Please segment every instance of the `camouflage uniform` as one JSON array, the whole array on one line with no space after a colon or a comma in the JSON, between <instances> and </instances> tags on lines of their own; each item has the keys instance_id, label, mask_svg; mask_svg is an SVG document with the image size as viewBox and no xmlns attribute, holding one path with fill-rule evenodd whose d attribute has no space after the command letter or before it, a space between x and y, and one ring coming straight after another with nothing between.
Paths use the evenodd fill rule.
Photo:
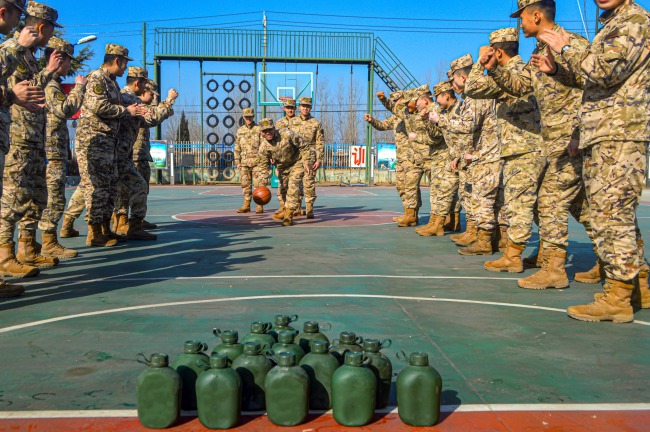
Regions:
<instances>
[{"instance_id":1,"label":"camouflage uniform","mask_svg":"<svg viewBox=\"0 0 650 432\"><path fill-rule=\"evenodd\" d=\"M406 132L406 128L403 120L393 114L392 116L383 121L380 121L374 118L370 122L371 126L378 131L394 130L396 146L396 158L397 158L395 166L396 176L396 187L399 197L403 201L405 186L405 174L403 164L406 146L408 145L408 136Z\"/></svg>"},{"instance_id":2,"label":"camouflage uniform","mask_svg":"<svg viewBox=\"0 0 650 432\"><path fill-rule=\"evenodd\" d=\"M291 123L291 129L299 134L303 143L310 145L310 151L309 166L313 166L318 161L322 163L324 159L324 135L321 123L311 115L303 119L302 115L294 118ZM303 190L306 204L313 205L317 197L316 192L316 183L315 181L317 170L311 169L309 173L305 173L303 180ZM303 97L299 99L301 105L312 105L312 99L308 97Z\"/></svg>"},{"instance_id":3,"label":"camouflage uniform","mask_svg":"<svg viewBox=\"0 0 650 432\"><path fill-rule=\"evenodd\" d=\"M300 208L300 190L305 172L303 165L309 162L311 150L309 144L303 143L299 135L288 129L276 130L273 138L269 141L262 137L260 146L258 163L262 176L262 186L267 186L270 173L271 160L275 164L279 181L282 186L283 200L288 211L293 212ZM273 128L273 120L266 118L260 122L260 130Z\"/></svg>"},{"instance_id":4,"label":"camouflage uniform","mask_svg":"<svg viewBox=\"0 0 650 432\"><path fill-rule=\"evenodd\" d=\"M279 120L275 123L276 130L287 129L291 129L292 120L296 118L296 116L290 117L286 116L286 115ZM282 190L282 185L279 181L278 186L278 199L281 205L281 209L285 205L283 197L287 192ZM296 101L293 99L289 99L284 102L283 107L292 107L295 109L296 105Z\"/></svg>"},{"instance_id":5,"label":"camouflage uniform","mask_svg":"<svg viewBox=\"0 0 650 432\"><path fill-rule=\"evenodd\" d=\"M250 126L245 124L238 129L236 136L234 154L236 166L240 166L239 170L244 199L250 203L252 196L252 191L253 187L258 187L262 182L262 173L261 169L258 165L259 159L259 150L261 139L259 126L253 121ZM253 115L253 110L247 107L244 111L244 115Z\"/></svg>"}]
</instances>

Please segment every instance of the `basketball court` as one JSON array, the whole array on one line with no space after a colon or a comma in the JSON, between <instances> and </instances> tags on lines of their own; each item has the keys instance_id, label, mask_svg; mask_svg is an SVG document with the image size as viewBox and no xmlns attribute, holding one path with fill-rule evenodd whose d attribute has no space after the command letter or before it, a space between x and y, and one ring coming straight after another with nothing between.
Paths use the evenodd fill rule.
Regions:
<instances>
[{"instance_id":1,"label":"basketball court","mask_svg":"<svg viewBox=\"0 0 650 432\"><path fill-rule=\"evenodd\" d=\"M443 376L443 418L433 430L519 431L526 430L599 431L645 431L650 420L650 310L637 312L634 324L584 323L567 318L565 307L586 302L602 287L573 282L568 290L527 291L516 287L517 275L488 273L481 268L485 258L460 256L448 238L421 238L409 228L397 228L390 220L401 211L394 188L319 187L315 220L296 218L296 226L287 228L271 218L278 201L274 198L264 215L234 213L241 204L240 188L227 186L200 187L152 187L148 220L160 225L157 242L129 242L110 249L86 248L83 237L64 240L64 244L80 250L80 258L69 260L35 278L24 280L27 290L22 298L0 300L0 342L3 348L0 393L0 431L107 431L144 430L137 421L135 383L144 366L136 362L137 353L167 352L172 359L182 351L184 341L194 339L216 346L212 328L239 330L240 337L248 332L251 321L271 321L275 314L299 315L296 329L309 320L332 324L329 339L336 339L340 331L354 331L363 338L392 339L392 346L384 351L392 360L396 372L405 366L394 357L399 350L428 352L431 363ZM312 413L309 423L293 428L275 428L262 413L247 413L237 431L320 431L341 430L329 413ZM593 251L582 228L572 220L567 272L570 276L593 266ZM398 421L394 391L390 408L378 413L374 423L358 430L415 431ZM186 413L174 431L204 431L194 413ZM650 232L650 200L647 195L638 213L643 233ZM428 207L426 203L419 220L426 223ZM534 253L535 234L525 255Z\"/></svg>"}]
</instances>

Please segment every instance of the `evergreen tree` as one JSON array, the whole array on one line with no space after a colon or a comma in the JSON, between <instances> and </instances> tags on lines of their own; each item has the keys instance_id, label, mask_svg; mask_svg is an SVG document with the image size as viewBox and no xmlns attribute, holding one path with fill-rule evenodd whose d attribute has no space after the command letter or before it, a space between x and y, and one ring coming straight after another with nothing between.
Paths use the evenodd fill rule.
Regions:
<instances>
[{"instance_id":1,"label":"evergreen tree","mask_svg":"<svg viewBox=\"0 0 650 432\"><path fill-rule=\"evenodd\" d=\"M183 109L181 116L180 123L178 128L177 133L178 142L190 142L190 137L189 124Z\"/></svg>"}]
</instances>

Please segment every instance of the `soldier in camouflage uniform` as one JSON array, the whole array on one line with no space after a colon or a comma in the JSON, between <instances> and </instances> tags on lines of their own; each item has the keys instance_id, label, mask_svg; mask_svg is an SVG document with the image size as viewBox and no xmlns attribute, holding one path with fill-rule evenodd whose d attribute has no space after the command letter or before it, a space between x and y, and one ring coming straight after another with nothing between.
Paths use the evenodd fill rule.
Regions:
<instances>
[{"instance_id":1,"label":"soldier in camouflage uniform","mask_svg":"<svg viewBox=\"0 0 650 432\"><path fill-rule=\"evenodd\" d=\"M0 270L3 276L29 276L37 274L40 267L51 267L58 264L58 258L43 257L37 249L36 236L37 226L47 202L47 187L45 177L45 138L46 114L43 108L33 112L24 107L14 104L11 108L11 124L10 131L11 147L5 161L0 229ZM48 82L55 77L63 57L59 52L52 55L46 69L39 72L33 49L22 51L15 73L8 80L10 88L24 81L28 81L33 85L44 89ZM26 25L35 28L39 35L36 46L44 47L51 37L58 17L56 10L36 2L28 2ZM14 234L17 223L19 228L18 254L14 255ZM16 33L15 40L20 37Z\"/></svg>"},{"instance_id":2,"label":"soldier in camouflage uniform","mask_svg":"<svg viewBox=\"0 0 650 432\"><path fill-rule=\"evenodd\" d=\"M472 183L472 197L477 230L476 239L469 243L456 243L466 248L459 249L459 253L463 255L488 255L493 253L493 239L497 222L495 214L496 199L503 163L500 158L501 143L497 131L496 115L493 101L474 99L465 94L466 82L473 64L472 56L468 54L451 62L451 68L453 72L453 84L456 91L464 94L464 101L459 119L451 119L437 115L433 111L431 119L439 125L442 129L446 129L453 133L472 137L472 149L463 155L463 159L470 164Z\"/></svg>"},{"instance_id":3,"label":"soldier in camouflage uniform","mask_svg":"<svg viewBox=\"0 0 650 432\"><path fill-rule=\"evenodd\" d=\"M307 219L314 219L313 207L317 197L315 177L324 157L324 133L320 121L311 116L312 102L312 97L302 97L299 99L301 115L292 120L291 129L299 134L303 143L310 145L310 163L311 167L305 174L303 178L303 191L305 198Z\"/></svg>"},{"instance_id":4,"label":"soldier in camouflage uniform","mask_svg":"<svg viewBox=\"0 0 650 432\"><path fill-rule=\"evenodd\" d=\"M298 134L288 129L277 130L274 126L272 118L264 118L259 123L262 139L259 150L259 160L258 165L261 171L261 186L267 186L272 164L276 166L279 181L282 186L283 198L285 205L285 212L282 225L287 226L293 225L294 212L300 207L300 188L303 182L303 176L312 169L313 165L310 164L311 152L309 144L303 142Z\"/></svg>"},{"instance_id":5,"label":"soldier in camouflage uniform","mask_svg":"<svg viewBox=\"0 0 650 432\"><path fill-rule=\"evenodd\" d=\"M261 182L261 171L258 166L259 156L259 149L261 141L260 129L254 120L254 112L253 108L246 108L242 111L245 124L239 128L236 135L234 155L235 155L235 164L240 173L244 201L244 205L236 211L239 213L246 213L250 212L250 206L253 188L259 186ZM263 213L263 205L257 205L255 212L259 214Z\"/></svg>"},{"instance_id":6,"label":"soldier in camouflage uniform","mask_svg":"<svg viewBox=\"0 0 650 432\"><path fill-rule=\"evenodd\" d=\"M296 101L293 99L286 99L283 104L283 109L286 115L276 122L275 127L277 130L286 129L291 129L291 122L295 119L296 105ZM283 220L285 212L285 204L283 200L285 193L282 189L282 184L278 184L278 199L280 203L280 207L276 211L273 218L277 220ZM297 209L295 217L300 214L300 209Z\"/></svg>"},{"instance_id":7,"label":"soldier in camouflage uniform","mask_svg":"<svg viewBox=\"0 0 650 432\"><path fill-rule=\"evenodd\" d=\"M552 57L536 56L532 61L553 78L570 85L579 84L584 90L580 115L581 148L585 155L584 176L589 202L589 210L596 249L605 273L605 294L596 295L594 303L567 308L569 317L585 321L633 322L633 308L650 308L650 292L648 288L648 265L645 261L643 242L635 217L647 173L647 153L650 140L650 96L647 90L650 83L650 13L632 1L615 0L601 6L605 10L600 19L602 26L590 46L575 43L565 31L546 31L539 36L555 53L558 64L554 64Z\"/></svg>"},{"instance_id":8,"label":"soldier in camouflage uniform","mask_svg":"<svg viewBox=\"0 0 650 432\"><path fill-rule=\"evenodd\" d=\"M529 62L521 71L498 66L493 50L488 50L484 57L484 65L490 77L507 92L519 98L533 92L539 106L542 126L542 135L545 145L542 149L542 155L546 157L546 165L543 173L538 195L539 228L541 255L541 270L528 277L519 280L518 285L524 289L566 288L570 283L565 270L566 248L568 241L568 216L570 212L585 228L590 237L591 230L584 184L582 180L582 158L577 152L580 136L578 125L579 106L582 95L581 89L566 86L540 71ZM511 17L521 17L523 30L526 37L537 37L545 29L560 29L559 25L555 24L555 2L551 0L518 0L519 8ZM588 44L584 38L571 32L571 43L584 49ZM533 54L545 51L547 46L540 40Z\"/></svg>"},{"instance_id":9,"label":"soldier in camouflage uniform","mask_svg":"<svg viewBox=\"0 0 650 432\"><path fill-rule=\"evenodd\" d=\"M57 229L65 208L66 201L65 196L66 172L70 139L66 121L79 111L85 94L87 79L82 76L76 76L74 89L66 96L61 85L62 77L67 76L74 56L74 47L68 42L53 36L45 53L47 60L55 50L65 55L63 61L57 72L58 77L50 81L45 88L47 118L45 150L48 162L46 174L48 197L46 206L38 226L42 231L42 255L59 258L72 258L77 256L77 251L66 248L59 244L57 238Z\"/></svg>"},{"instance_id":10,"label":"soldier in camouflage uniform","mask_svg":"<svg viewBox=\"0 0 650 432\"><path fill-rule=\"evenodd\" d=\"M485 264L485 268L490 271L524 272L521 255L532 232L533 210L537 197L538 181L544 165L540 152L542 146L539 108L533 95L529 94L519 98L509 95L494 82L491 77L484 75L484 67L478 62L472 69L466 85L466 95L476 99L494 99L497 104L496 110L499 134L502 142L501 155L504 164L503 175L505 211L509 226L507 233L507 248L502 258ZM518 54L519 40L519 30L515 28L504 28L490 34L490 45L497 53L497 58L500 66L520 72L526 66Z\"/></svg>"}]
</instances>

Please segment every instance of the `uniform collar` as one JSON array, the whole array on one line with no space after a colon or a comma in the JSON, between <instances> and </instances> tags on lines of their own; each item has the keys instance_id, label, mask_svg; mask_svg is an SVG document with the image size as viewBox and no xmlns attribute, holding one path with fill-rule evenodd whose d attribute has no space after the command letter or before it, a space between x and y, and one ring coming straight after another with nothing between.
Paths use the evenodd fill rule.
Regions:
<instances>
[{"instance_id":1,"label":"uniform collar","mask_svg":"<svg viewBox=\"0 0 650 432\"><path fill-rule=\"evenodd\" d=\"M540 50L540 52L546 49L547 45L547 44L539 40L537 40L536 45L539 52ZM555 32L559 33L561 32L561 28L559 24L555 23L554 24L551 30Z\"/></svg>"},{"instance_id":2,"label":"uniform collar","mask_svg":"<svg viewBox=\"0 0 650 432\"><path fill-rule=\"evenodd\" d=\"M117 78L112 74L103 66L101 66L100 69L101 72L107 77L112 80L114 80Z\"/></svg>"},{"instance_id":3,"label":"uniform collar","mask_svg":"<svg viewBox=\"0 0 650 432\"><path fill-rule=\"evenodd\" d=\"M508 67L514 64L521 62L521 57L518 55L511 57L506 64L505 67Z\"/></svg>"},{"instance_id":4,"label":"uniform collar","mask_svg":"<svg viewBox=\"0 0 650 432\"><path fill-rule=\"evenodd\" d=\"M610 21L615 17L621 14L625 10L629 8L630 6L634 5L634 1L630 0L629 3L620 5L618 8L609 11L605 11L601 14L599 18L599 22L603 25Z\"/></svg>"},{"instance_id":5,"label":"uniform collar","mask_svg":"<svg viewBox=\"0 0 650 432\"><path fill-rule=\"evenodd\" d=\"M305 117L301 116L303 115L301 113L300 118L305 121L306 121L310 119L311 119L311 114Z\"/></svg>"},{"instance_id":6,"label":"uniform collar","mask_svg":"<svg viewBox=\"0 0 650 432\"><path fill-rule=\"evenodd\" d=\"M245 123L244 126L245 126L249 129L251 129L258 125L256 124L254 120L250 125L249 125Z\"/></svg>"}]
</instances>

